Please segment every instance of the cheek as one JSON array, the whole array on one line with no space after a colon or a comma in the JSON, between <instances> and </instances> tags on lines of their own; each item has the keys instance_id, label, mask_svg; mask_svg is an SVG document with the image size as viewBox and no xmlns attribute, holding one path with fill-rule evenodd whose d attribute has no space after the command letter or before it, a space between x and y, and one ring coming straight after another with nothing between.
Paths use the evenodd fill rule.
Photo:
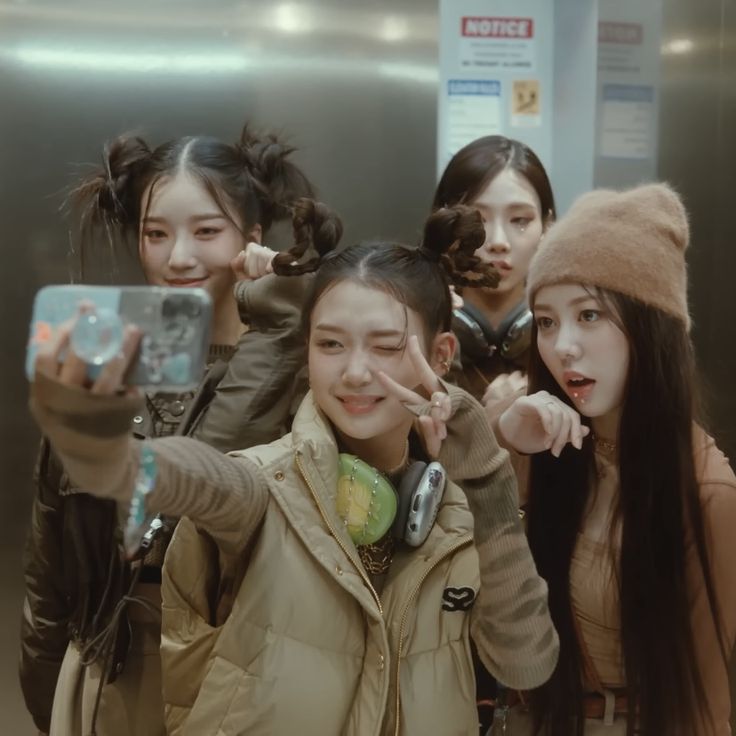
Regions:
<instances>
[{"instance_id":1,"label":"cheek","mask_svg":"<svg viewBox=\"0 0 736 736\"><path fill-rule=\"evenodd\" d=\"M145 273L155 275L161 272L168 260L168 252L163 248L151 248L150 246L142 245L139 248L139 256L142 267Z\"/></svg>"},{"instance_id":2,"label":"cheek","mask_svg":"<svg viewBox=\"0 0 736 736\"><path fill-rule=\"evenodd\" d=\"M548 368L550 368L551 358L554 353L550 339L544 336L540 333L537 334L537 349L542 360Z\"/></svg>"},{"instance_id":3,"label":"cheek","mask_svg":"<svg viewBox=\"0 0 736 736\"><path fill-rule=\"evenodd\" d=\"M318 390L330 380L330 366L329 361L325 360L325 356L320 355L318 352L309 350L307 362L309 383L312 388Z\"/></svg>"},{"instance_id":4,"label":"cheek","mask_svg":"<svg viewBox=\"0 0 736 736\"><path fill-rule=\"evenodd\" d=\"M402 385L409 388L415 388L420 382L420 378L409 357L406 351L400 360L388 360L383 362L378 368Z\"/></svg>"},{"instance_id":5,"label":"cheek","mask_svg":"<svg viewBox=\"0 0 736 736\"><path fill-rule=\"evenodd\" d=\"M541 224L519 235L515 240L515 247L518 263L527 267L540 241L542 232Z\"/></svg>"}]
</instances>

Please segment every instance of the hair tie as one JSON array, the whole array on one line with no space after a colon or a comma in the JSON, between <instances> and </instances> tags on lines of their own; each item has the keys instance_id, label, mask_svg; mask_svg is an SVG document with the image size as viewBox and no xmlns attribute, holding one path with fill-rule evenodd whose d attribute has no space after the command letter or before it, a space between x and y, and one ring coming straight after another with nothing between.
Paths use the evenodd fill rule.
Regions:
<instances>
[{"instance_id":1,"label":"hair tie","mask_svg":"<svg viewBox=\"0 0 736 736\"><path fill-rule=\"evenodd\" d=\"M417 248L417 251L425 258L430 261L434 263L439 263L441 258L441 253L434 251L430 249L426 248L422 245Z\"/></svg>"}]
</instances>

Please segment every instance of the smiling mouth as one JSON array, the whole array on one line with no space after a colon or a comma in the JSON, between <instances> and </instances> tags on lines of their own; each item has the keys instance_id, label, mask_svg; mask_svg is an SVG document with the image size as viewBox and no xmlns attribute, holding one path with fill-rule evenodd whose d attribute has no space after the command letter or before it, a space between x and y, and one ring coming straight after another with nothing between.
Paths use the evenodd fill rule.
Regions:
<instances>
[{"instance_id":1,"label":"smiling mouth","mask_svg":"<svg viewBox=\"0 0 736 736\"><path fill-rule=\"evenodd\" d=\"M177 279L166 279L166 283L170 286L175 287L184 287L197 285L202 283L206 281L207 277L206 276L201 278L185 279L181 278Z\"/></svg>"},{"instance_id":2,"label":"smiling mouth","mask_svg":"<svg viewBox=\"0 0 736 736\"><path fill-rule=\"evenodd\" d=\"M353 397L337 397L347 412L353 414L363 414L371 412L383 399L383 397L375 396L355 396Z\"/></svg>"}]
</instances>

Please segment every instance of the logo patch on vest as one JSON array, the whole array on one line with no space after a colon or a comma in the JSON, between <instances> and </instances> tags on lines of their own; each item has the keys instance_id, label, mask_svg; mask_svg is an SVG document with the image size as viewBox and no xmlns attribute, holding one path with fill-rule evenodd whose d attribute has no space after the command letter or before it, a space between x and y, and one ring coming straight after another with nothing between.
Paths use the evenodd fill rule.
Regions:
<instances>
[{"instance_id":1,"label":"logo patch on vest","mask_svg":"<svg viewBox=\"0 0 736 736\"><path fill-rule=\"evenodd\" d=\"M469 587L448 587L443 591L442 602L442 610L451 612L456 611L466 611L470 609L475 601L476 593L474 589Z\"/></svg>"}]
</instances>

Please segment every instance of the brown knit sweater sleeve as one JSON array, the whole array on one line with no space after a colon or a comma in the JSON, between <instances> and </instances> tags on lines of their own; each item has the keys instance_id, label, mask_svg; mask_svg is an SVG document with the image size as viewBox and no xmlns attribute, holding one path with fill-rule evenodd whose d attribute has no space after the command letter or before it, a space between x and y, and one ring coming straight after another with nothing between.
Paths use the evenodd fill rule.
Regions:
<instances>
[{"instance_id":1,"label":"brown knit sweater sleeve","mask_svg":"<svg viewBox=\"0 0 736 736\"><path fill-rule=\"evenodd\" d=\"M516 689L530 689L542 684L552 675L559 652L559 640L552 623L548 607L547 585L537 572L519 515L516 479L507 451L499 447L482 406L462 389L444 384L452 400L453 414L447 426L448 436L442 445L439 459L454 482L463 488L474 517L474 537L480 564L480 590L471 615L471 633L484 665L501 683Z\"/></svg>"},{"instance_id":2,"label":"brown knit sweater sleeve","mask_svg":"<svg viewBox=\"0 0 736 736\"><path fill-rule=\"evenodd\" d=\"M169 437L146 441L146 445L155 453L156 485L146 497L146 510L152 514L161 513L173 516L187 516L214 538L224 551L236 554L247 542L262 518L268 501L267 487L256 465L244 458L229 457L202 443L187 437ZM31 388L31 409L44 434L49 438L71 479L82 489L98 496L111 498L126 506L131 500L138 471L142 442L132 438L129 430L133 416L140 410L142 399L134 397L98 396L78 388L68 386L38 374Z\"/></svg>"},{"instance_id":3,"label":"brown knit sweater sleeve","mask_svg":"<svg viewBox=\"0 0 736 736\"><path fill-rule=\"evenodd\" d=\"M508 451L513 469L516 475L520 502L520 506L524 507L528 501L528 485L530 465L529 456L520 454L512 447L506 443L498 428L501 415L519 398L526 395L526 389L520 389L510 395L487 404L485 410L494 433L500 446Z\"/></svg>"}]
</instances>

